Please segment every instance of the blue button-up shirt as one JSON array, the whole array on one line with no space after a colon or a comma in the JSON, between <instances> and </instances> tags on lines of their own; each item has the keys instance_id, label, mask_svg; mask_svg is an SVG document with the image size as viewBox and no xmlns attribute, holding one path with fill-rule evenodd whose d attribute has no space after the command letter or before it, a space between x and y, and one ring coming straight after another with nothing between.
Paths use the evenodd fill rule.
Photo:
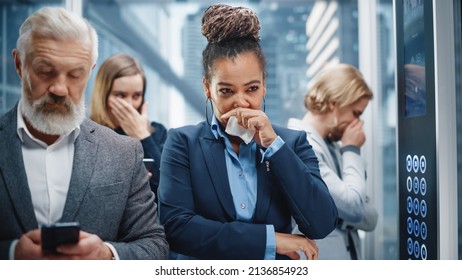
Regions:
<instances>
[{"instance_id":1,"label":"blue button-up shirt","mask_svg":"<svg viewBox=\"0 0 462 280\"><path fill-rule=\"evenodd\" d=\"M226 135L221 129L216 118L213 116L211 128L212 132L216 138L223 137L225 144L225 155L228 178L231 191L238 221L251 222L254 214L257 198L257 180L256 155L257 145L253 139L249 144L241 143L239 149L239 156L235 152L230 141ZM275 259L276 250L275 231L273 225L266 225L266 244L265 259ZM269 159L272 155L282 147L284 142L279 136L266 150L260 149L262 156L262 161Z\"/></svg>"}]
</instances>

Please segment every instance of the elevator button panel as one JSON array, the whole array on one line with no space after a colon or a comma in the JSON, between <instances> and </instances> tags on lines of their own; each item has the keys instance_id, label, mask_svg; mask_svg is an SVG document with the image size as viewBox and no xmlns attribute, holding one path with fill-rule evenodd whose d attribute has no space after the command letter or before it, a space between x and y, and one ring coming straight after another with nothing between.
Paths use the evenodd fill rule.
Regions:
<instances>
[{"instance_id":1,"label":"elevator button panel","mask_svg":"<svg viewBox=\"0 0 462 280\"><path fill-rule=\"evenodd\" d=\"M427 247L425 241L427 240L428 236L426 220L427 214L427 190L426 169L427 163L425 155L407 155L405 164L407 173L406 176L406 185L407 195L406 199L407 209L407 215L406 219L407 223L407 250L409 259L427 259Z\"/></svg>"}]
</instances>

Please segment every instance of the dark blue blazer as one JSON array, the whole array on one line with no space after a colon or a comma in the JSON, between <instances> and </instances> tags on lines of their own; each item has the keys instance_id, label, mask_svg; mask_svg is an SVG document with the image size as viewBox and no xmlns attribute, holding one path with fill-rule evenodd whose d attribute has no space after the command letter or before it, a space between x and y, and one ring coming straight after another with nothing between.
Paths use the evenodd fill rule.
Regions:
<instances>
[{"instance_id":1,"label":"dark blue blazer","mask_svg":"<svg viewBox=\"0 0 462 280\"><path fill-rule=\"evenodd\" d=\"M312 239L318 239L326 236L336 227L337 209L328 189L320 175L317 159L313 150L307 141L305 132L274 126L275 131L286 143L266 162L261 162L260 148L257 149L257 204L252 222L236 221L236 213L229 184L225 160L225 145L222 139L216 139L212 133L209 125L205 121L198 124L170 130L161 158L159 196L160 221L164 225L168 241L173 251L195 258L206 259L264 259L266 244L266 224L273 224L276 232L291 233L292 228L291 217L293 217L302 233Z\"/></svg>"},{"instance_id":2,"label":"dark blue blazer","mask_svg":"<svg viewBox=\"0 0 462 280\"><path fill-rule=\"evenodd\" d=\"M167 137L167 129L162 124L155 122L151 122L151 126L154 130L149 137L144 138L140 141L143 148L144 154L144 158L150 158L154 160L154 164L149 170L152 174L150 181L151 190L153 191L156 196L155 200L157 203L157 190L159 183L160 172L159 170L160 164L160 160L163 147ZM126 135L125 131L121 128L116 128L115 131L120 134Z\"/></svg>"}]
</instances>

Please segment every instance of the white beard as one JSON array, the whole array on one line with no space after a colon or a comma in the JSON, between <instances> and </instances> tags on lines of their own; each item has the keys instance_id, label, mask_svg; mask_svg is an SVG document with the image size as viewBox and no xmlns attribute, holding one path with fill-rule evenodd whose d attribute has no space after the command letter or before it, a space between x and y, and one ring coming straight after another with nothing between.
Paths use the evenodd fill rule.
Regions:
<instances>
[{"instance_id":1,"label":"white beard","mask_svg":"<svg viewBox=\"0 0 462 280\"><path fill-rule=\"evenodd\" d=\"M79 103L80 104L75 104L67 97L62 101L56 101L50 94L46 95L31 103L29 96L31 95L24 92L28 90L23 89L23 95L20 101L21 105L20 108L22 108L21 112L33 128L42 133L50 135L66 135L77 127L83 122L85 115L85 104L83 97ZM51 108L47 108L47 104L59 103L66 107L66 112Z\"/></svg>"}]
</instances>

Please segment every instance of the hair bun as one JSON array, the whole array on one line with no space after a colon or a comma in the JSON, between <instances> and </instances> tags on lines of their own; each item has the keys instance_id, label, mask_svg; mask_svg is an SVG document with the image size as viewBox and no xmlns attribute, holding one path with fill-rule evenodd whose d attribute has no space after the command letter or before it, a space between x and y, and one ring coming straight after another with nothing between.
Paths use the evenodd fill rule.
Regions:
<instances>
[{"instance_id":1,"label":"hair bun","mask_svg":"<svg viewBox=\"0 0 462 280\"><path fill-rule=\"evenodd\" d=\"M259 31L260 29L260 23L256 13L249 9L244 7L234 7L223 4L216 4L218 5L213 5L206 9L202 18L202 33L207 39L209 43L218 43L224 41L247 37L248 38L253 38L257 43L260 39Z\"/></svg>"}]
</instances>

